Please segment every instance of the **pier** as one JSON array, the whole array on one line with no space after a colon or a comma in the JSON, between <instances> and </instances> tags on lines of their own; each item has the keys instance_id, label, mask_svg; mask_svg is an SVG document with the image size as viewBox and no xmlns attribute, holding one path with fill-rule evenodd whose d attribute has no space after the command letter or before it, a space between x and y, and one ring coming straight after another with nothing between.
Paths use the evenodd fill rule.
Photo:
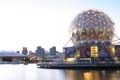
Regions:
<instances>
[{"instance_id":1,"label":"pier","mask_svg":"<svg viewBox=\"0 0 120 80\"><path fill-rule=\"evenodd\" d=\"M93 70L96 69L100 70L98 69L102 70L100 69L105 70L103 69L107 70L105 69L111 70L109 69L115 70L116 69L120 69L120 62L110 61L97 61L93 62L89 63L91 62L77 62L71 63L61 62L57 63L59 62L42 62L37 64L38 67L41 68L47 68L62 69L87 69L85 70L90 69L92 70L93 68Z\"/></svg>"}]
</instances>

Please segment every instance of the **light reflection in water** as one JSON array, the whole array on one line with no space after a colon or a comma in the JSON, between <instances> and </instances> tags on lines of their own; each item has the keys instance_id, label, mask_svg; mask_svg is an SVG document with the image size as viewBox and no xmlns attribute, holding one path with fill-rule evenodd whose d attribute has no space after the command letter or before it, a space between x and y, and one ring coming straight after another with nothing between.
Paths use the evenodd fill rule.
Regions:
<instances>
[{"instance_id":1,"label":"light reflection in water","mask_svg":"<svg viewBox=\"0 0 120 80\"><path fill-rule=\"evenodd\" d=\"M65 70L67 80L116 80L120 79L120 75L119 71L113 71L107 70L109 71L103 70Z\"/></svg>"},{"instance_id":2,"label":"light reflection in water","mask_svg":"<svg viewBox=\"0 0 120 80\"><path fill-rule=\"evenodd\" d=\"M90 72L85 72L84 75L84 79L87 80L92 80L93 78L92 77L92 73Z\"/></svg>"}]
</instances>

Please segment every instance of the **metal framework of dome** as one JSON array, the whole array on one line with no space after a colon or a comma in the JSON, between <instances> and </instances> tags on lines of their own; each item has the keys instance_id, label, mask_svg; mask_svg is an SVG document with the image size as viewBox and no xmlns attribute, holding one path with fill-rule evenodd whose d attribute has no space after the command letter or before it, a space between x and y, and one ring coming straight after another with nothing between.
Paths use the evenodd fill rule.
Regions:
<instances>
[{"instance_id":1,"label":"metal framework of dome","mask_svg":"<svg viewBox=\"0 0 120 80\"><path fill-rule=\"evenodd\" d=\"M100 11L94 10L89 10L85 11L77 15L73 21L71 27L70 26L71 32L70 31L71 35L71 38L74 44L78 43L79 42L90 41L94 41L105 42L103 41L111 42L113 38L114 24L110 18L104 13Z\"/></svg>"}]
</instances>

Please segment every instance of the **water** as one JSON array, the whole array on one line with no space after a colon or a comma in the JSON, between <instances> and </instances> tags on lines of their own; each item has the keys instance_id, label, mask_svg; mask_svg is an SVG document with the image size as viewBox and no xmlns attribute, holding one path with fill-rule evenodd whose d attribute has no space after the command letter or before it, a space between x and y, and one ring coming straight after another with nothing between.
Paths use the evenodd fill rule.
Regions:
<instances>
[{"instance_id":1,"label":"water","mask_svg":"<svg viewBox=\"0 0 120 80\"><path fill-rule=\"evenodd\" d=\"M61 70L57 69L47 69L37 68L37 66L35 64L23 65L22 64L18 65L10 65L6 64L4 65L0 65L0 80L120 80L120 70L106 70L108 71L104 70L65 70L59 69Z\"/></svg>"}]
</instances>

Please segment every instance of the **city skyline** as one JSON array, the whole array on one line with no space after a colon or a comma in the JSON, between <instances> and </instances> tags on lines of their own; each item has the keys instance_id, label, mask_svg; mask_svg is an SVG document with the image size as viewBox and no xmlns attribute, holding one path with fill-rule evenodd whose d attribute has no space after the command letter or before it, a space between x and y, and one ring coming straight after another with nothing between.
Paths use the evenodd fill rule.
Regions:
<instances>
[{"instance_id":1,"label":"city skyline","mask_svg":"<svg viewBox=\"0 0 120 80\"><path fill-rule=\"evenodd\" d=\"M94 9L99 10L103 12L109 16L115 24L114 26L115 30L115 32L120 38L119 30L120 22L119 24L120 18L119 12L120 14L119 5L120 1L118 0L113 1L113 0L70 0L72 1L66 0L67 1L63 0L58 1L54 0L30 0L32 1L26 0L13 0L11 1L7 0L3 0L5 1L0 1L0 11L1 9L0 18L1 23L0 26L0 34L1 38L0 45L0 50L22 50L23 47L27 47L29 51L30 50L35 51L35 50L37 46L41 46L47 50L53 46L56 46L56 48L58 51L62 51L63 47L67 42L70 39L69 30L71 23L76 15L80 13L82 11L90 9ZM68 44L71 45L71 44L72 43Z\"/></svg>"}]
</instances>

